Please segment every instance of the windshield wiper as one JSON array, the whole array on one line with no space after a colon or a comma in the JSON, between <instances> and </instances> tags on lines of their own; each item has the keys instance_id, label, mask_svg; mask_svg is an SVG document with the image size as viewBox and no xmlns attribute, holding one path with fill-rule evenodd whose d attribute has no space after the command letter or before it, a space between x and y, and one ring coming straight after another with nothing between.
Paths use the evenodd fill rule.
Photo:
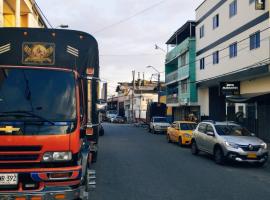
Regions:
<instances>
[{"instance_id":1,"label":"windshield wiper","mask_svg":"<svg viewBox=\"0 0 270 200\"><path fill-rule=\"evenodd\" d=\"M42 120L42 121L50 123L51 125L55 125L55 123L41 116L28 111L8 111L6 112L0 112L0 117L3 116L8 116L6 115L13 116L18 116L16 115L27 117L34 117Z\"/></svg>"}]
</instances>

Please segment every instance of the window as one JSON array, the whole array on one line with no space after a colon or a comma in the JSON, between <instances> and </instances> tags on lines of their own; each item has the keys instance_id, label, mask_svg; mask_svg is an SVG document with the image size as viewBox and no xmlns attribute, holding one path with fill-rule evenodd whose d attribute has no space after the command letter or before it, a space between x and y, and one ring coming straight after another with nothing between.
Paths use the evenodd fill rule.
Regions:
<instances>
[{"instance_id":1,"label":"window","mask_svg":"<svg viewBox=\"0 0 270 200\"><path fill-rule=\"evenodd\" d=\"M183 93L187 93L188 88L187 87L187 79L186 79L182 81L181 82L181 92Z\"/></svg>"},{"instance_id":2,"label":"window","mask_svg":"<svg viewBox=\"0 0 270 200\"><path fill-rule=\"evenodd\" d=\"M205 68L205 58L201 58L203 59L200 59L200 70L206 69Z\"/></svg>"},{"instance_id":3,"label":"window","mask_svg":"<svg viewBox=\"0 0 270 200\"><path fill-rule=\"evenodd\" d=\"M213 53L213 64L218 64L219 62L219 51L217 51Z\"/></svg>"},{"instance_id":4,"label":"window","mask_svg":"<svg viewBox=\"0 0 270 200\"><path fill-rule=\"evenodd\" d=\"M231 44L229 47L229 57L232 58L237 56L237 43L233 43L235 44Z\"/></svg>"},{"instance_id":5,"label":"window","mask_svg":"<svg viewBox=\"0 0 270 200\"><path fill-rule=\"evenodd\" d=\"M200 28L200 38L203 38L204 36L204 26L203 24Z\"/></svg>"},{"instance_id":6,"label":"window","mask_svg":"<svg viewBox=\"0 0 270 200\"><path fill-rule=\"evenodd\" d=\"M214 129L213 129L212 125L209 125L208 123L206 130L206 132L209 132L214 133Z\"/></svg>"},{"instance_id":7,"label":"window","mask_svg":"<svg viewBox=\"0 0 270 200\"><path fill-rule=\"evenodd\" d=\"M187 65L187 52L186 52L182 54L180 58L181 60L181 67Z\"/></svg>"},{"instance_id":8,"label":"window","mask_svg":"<svg viewBox=\"0 0 270 200\"><path fill-rule=\"evenodd\" d=\"M237 0L234 0L229 6L229 16L232 17L237 14Z\"/></svg>"},{"instance_id":9,"label":"window","mask_svg":"<svg viewBox=\"0 0 270 200\"><path fill-rule=\"evenodd\" d=\"M202 133L205 133L207 124L201 123L198 128L198 131Z\"/></svg>"},{"instance_id":10,"label":"window","mask_svg":"<svg viewBox=\"0 0 270 200\"><path fill-rule=\"evenodd\" d=\"M219 14L218 14L214 16L213 19L213 29L217 28L218 26L219 28Z\"/></svg>"},{"instance_id":11,"label":"window","mask_svg":"<svg viewBox=\"0 0 270 200\"><path fill-rule=\"evenodd\" d=\"M258 33L255 33L251 35L250 36L250 50L252 50L260 47L260 32L256 32Z\"/></svg>"}]
</instances>

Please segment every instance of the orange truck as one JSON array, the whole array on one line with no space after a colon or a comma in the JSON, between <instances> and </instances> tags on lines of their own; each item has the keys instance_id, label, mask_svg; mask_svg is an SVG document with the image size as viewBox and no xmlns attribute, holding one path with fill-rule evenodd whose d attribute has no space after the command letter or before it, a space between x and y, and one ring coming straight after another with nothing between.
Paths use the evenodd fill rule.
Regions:
<instances>
[{"instance_id":1,"label":"orange truck","mask_svg":"<svg viewBox=\"0 0 270 200\"><path fill-rule=\"evenodd\" d=\"M99 112L105 108L106 104L101 97L105 98L103 85L99 78L99 63L98 44L92 36L83 32L67 30L45 29L0 28L0 199L30 200L57 199L88 199L89 189L95 186L95 172L92 168L91 163L95 162L97 157L97 147L100 124L99 119Z\"/></svg>"}]
</instances>

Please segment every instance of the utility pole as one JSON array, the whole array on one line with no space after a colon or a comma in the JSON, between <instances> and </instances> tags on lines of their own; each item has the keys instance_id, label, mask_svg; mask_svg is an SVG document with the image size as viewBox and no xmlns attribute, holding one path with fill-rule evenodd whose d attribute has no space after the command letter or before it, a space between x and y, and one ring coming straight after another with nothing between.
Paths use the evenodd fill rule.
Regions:
<instances>
[{"instance_id":1,"label":"utility pole","mask_svg":"<svg viewBox=\"0 0 270 200\"><path fill-rule=\"evenodd\" d=\"M160 81L160 73L158 73L158 103L160 103L160 92L161 88Z\"/></svg>"},{"instance_id":2,"label":"utility pole","mask_svg":"<svg viewBox=\"0 0 270 200\"><path fill-rule=\"evenodd\" d=\"M133 70L132 73L133 80L132 83L133 87L132 92L132 113L131 118L132 116L132 122L134 122L134 98L135 84L135 70Z\"/></svg>"}]
</instances>

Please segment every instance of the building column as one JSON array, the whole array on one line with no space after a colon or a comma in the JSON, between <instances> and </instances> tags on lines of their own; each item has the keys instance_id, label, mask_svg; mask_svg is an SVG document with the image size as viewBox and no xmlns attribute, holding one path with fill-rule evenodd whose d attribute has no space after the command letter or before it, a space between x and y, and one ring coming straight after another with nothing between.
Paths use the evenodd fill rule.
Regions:
<instances>
[{"instance_id":1,"label":"building column","mask_svg":"<svg viewBox=\"0 0 270 200\"><path fill-rule=\"evenodd\" d=\"M4 13L4 9L3 6L4 8L3 4L3 0L0 0L0 27L3 27L4 25L4 15L3 17Z\"/></svg>"},{"instance_id":2,"label":"building column","mask_svg":"<svg viewBox=\"0 0 270 200\"><path fill-rule=\"evenodd\" d=\"M15 16L15 25L16 27L20 27L21 25L21 5L20 0L16 0Z\"/></svg>"}]
</instances>

